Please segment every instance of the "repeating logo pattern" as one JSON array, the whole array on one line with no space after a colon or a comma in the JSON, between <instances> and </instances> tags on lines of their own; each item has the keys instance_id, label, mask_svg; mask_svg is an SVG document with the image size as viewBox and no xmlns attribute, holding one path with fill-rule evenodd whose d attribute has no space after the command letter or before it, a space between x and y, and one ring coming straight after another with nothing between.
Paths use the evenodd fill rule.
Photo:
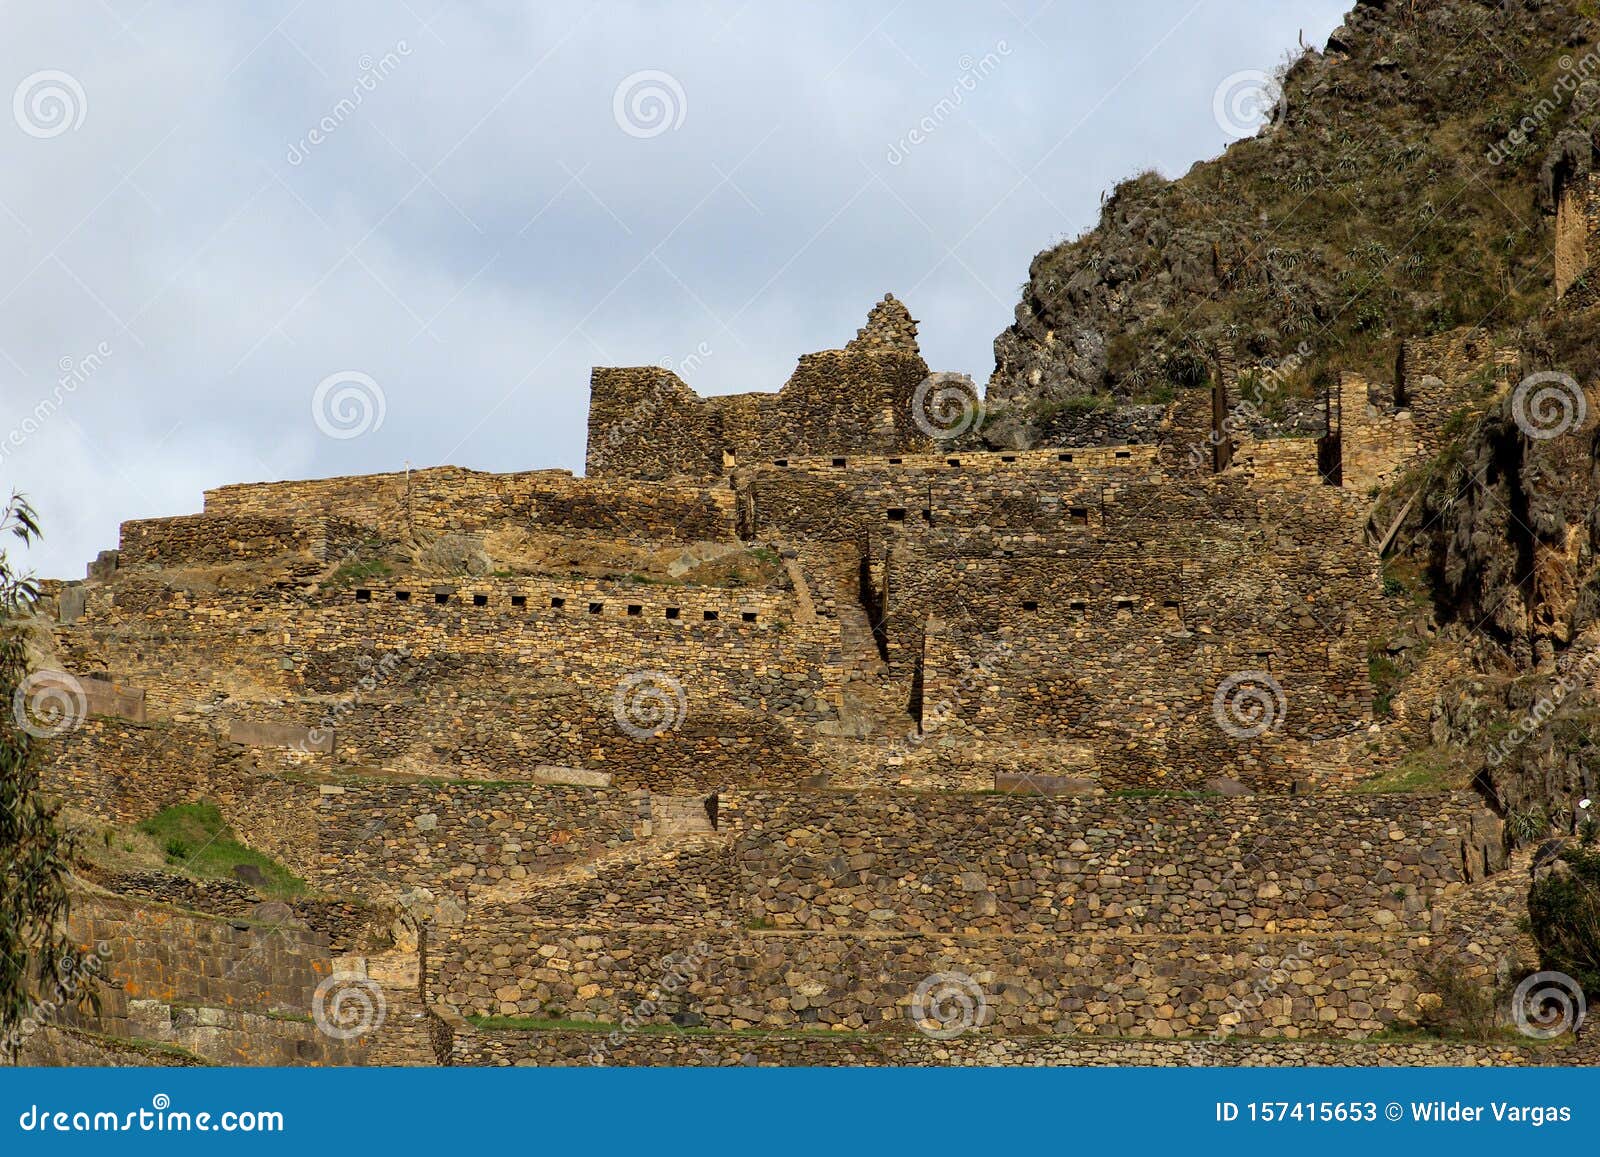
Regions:
<instances>
[{"instance_id":1,"label":"repeating logo pattern","mask_svg":"<svg viewBox=\"0 0 1600 1157\"><path fill-rule=\"evenodd\" d=\"M1565 973L1554 971L1542 971L1529 976L1518 984L1512 996L1512 1017L1519 1032L1533 1039L1551 1039L1580 1029L1586 1018L1587 1008L1585 996L1577 981Z\"/></svg>"},{"instance_id":2,"label":"repeating logo pattern","mask_svg":"<svg viewBox=\"0 0 1600 1157\"><path fill-rule=\"evenodd\" d=\"M71 74L57 70L43 70L27 76L16 88L13 98L13 115L18 127L30 136L41 139L53 138L82 127L87 114L87 97L82 85Z\"/></svg>"},{"instance_id":3,"label":"repeating logo pattern","mask_svg":"<svg viewBox=\"0 0 1600 1157\"><path fill-rule=\"evenodd\" d=\"M31 673L23 680L14 693L12 706L14 719L19 729L36 739L53 739L73 731L82 726L88 715L88 699L81 682L71 675L60 671L42 670Z\"/></svg>"},{"instance_id":4,"label":"repeating logo pattern","mask_svg":"<svg viewBox=\"0 0 1600 1157\"><path fill-rule=\"evenodd\" d=\"M616 721L623 732L636 739L647 740L678 728L687 716L687 697L682 684L670 675L660 671L648 670L629 674L619 681L613 693L613 710Z\"/></svg>"},{"instance_id":5,"label":"repeating logo pattern","mask_svg":"<svg viewBox=\"0 0 1600 1157\"><path fill-rule=\"evenodd\" d=\"M613 96L613 115L618 126L628 135L642 139L652 138L682 126L687 112L686 94L680 82L670 74L660 70L642 70L629 75L619 82Z\"/></svg>"},{"instance_id":6,"label":"repeating logo pattern","mask_svg":"<svg viewBox=\"0 0 1600 1157\"><path fill-rule=\"evenodd\" d=\"M984 404L972 379L967 375L942 372L929 375L915 389L911 405L911 415L914 423L925 434L938 441L951 440L973 430L981 428L985 414Z\"/></svg>"},{"instance_id":7,"label":"repeating logo pattern","mask_svg":"<svg viewBox=\"0 0 1600 1157\"><path fill-rule=\"evenodd\" d=\"M981 986L969 974L958 972L939 972L926 977L915 990L909 1015L919 1031L934 1039L946 1040L955 1038L987 1022L988 1016L987 997Z\"/></svg>"},{"instance_id":8,"label":"repeating logo pattern","mask_svg":"<svg viewBox=\"0 0 1600 1157\"><path fill-rule=\"evenodd\" d=\"M1271 674L1265 671L1252 670L1231 674L1216 689L1212 705L1213 717L1220 728L1235 739L1254 739L1280 727L1287 712L1287 701L1283 688Z\"/></svg>"},{"instance_id":9,"label":"repeating logo pattern","mask_svg":"<svg viewBox=\"0 0 1600 1157\"><path fill-rule=\"evenodd\" d=\"M326 1036L339 1040L352 1040L377 1030L386 1020L387 1006L381 987L366 976L350 972L336 972L323 980L313 993L312 1016L317 1029Z\"/></svg>"},{"instance_id":10,"label":"repeating logo pattern","mask_svg":"<svg viewBox=\"0 0 1600 1157\"><path fill-rule=\"evenodd\" d=\"M1269 131L1282 121L1284 110L1284 92L1281 82L1269 73L1259 70L1243 70L1229 75L1218 85L1213 98L1213 112L1217 125L1234 141L1254 136L1264 129Z\"/></svg>"},{"instance_id":11,"label":"repeating logo pattern","mask_svg":"<svg viewBox=\"0 0 1600 1157\"><path fill-rule=\"evenodd\" d=\"M1524 378L1515 389L1512 399L1512 414L1517 425L1527 437L1537 440L1552 440L1584 424L1588 413L1587 397L1578 382L1569 374L1557 371L1543 371Z\"/></svg>"},{"instance_id":12,"label":"repeating logo pattern","mask_svg":"<svg viewBox=\"0 0 1600 1157\"><path fill-rule=\"evenodd\" d=\"M330 375L322 380L315 389L311 405L313 417L319 430L328 437L341 440L349 440L380 429L386 416L386 398L383 390L371 376L361 372L347 370Z\"/></svg>"}]
</instances>

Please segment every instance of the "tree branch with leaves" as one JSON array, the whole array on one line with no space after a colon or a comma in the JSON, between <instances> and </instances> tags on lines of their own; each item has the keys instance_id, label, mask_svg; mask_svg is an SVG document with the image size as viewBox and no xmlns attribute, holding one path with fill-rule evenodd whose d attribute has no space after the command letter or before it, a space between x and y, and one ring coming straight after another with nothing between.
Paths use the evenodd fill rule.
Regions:
<instances>
[{"instance_id":1,"label":"tree branch with leaves","mask_svg":"<svg viewBox=\"0 0 1600 1157\"><path fill-rule=\"evenodd\" d=\"M40 788L37 744L27 727L25 696L29 667L25 629L41 594L32 576L14 566L4 549L0 547L0 1056L14 1060L31 1026L37 1027L42 1009L56 1010L64 1004L99 1008L93 978L100 962L81 951L66 929L73 841L60 822L60 806L45 800ZM28 545L41 536L37 516L25 497L14 493L0 512L0 538L10 536Z\"/></svg>"}]
</instances>

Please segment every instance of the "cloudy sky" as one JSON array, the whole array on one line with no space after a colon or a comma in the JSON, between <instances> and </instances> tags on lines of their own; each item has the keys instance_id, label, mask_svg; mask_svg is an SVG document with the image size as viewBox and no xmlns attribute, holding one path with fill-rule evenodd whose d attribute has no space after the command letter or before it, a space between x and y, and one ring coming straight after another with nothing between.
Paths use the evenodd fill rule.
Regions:
<instances>
[{"instance_id":1,"label":"cloudy sky","mask_svg":"<svg viewBox=\"0 0 1600 1157\"><path fill-rule=\"evenodd\" d=\"M1146 167L1174 177L1238 136L1250 102L1218 88L1271 70L1300 40L1320 46L1352 0L1009 0L778 4L739 0L641 4L492 0L224 0L0 0L0 96L13 98L0 121L0 485L25 490L42 512L48 540L28 558L42 576L76 578L126 519L199 511L203 489L229 482L376 472L447 462L487 470L582 467L590 365L671 364L702 394L777 389L801 352L843 345L886 290L910 305L930 364L985 380L1034 252L1093 225L1103 189Z\"/></svg>"}]
</instances>

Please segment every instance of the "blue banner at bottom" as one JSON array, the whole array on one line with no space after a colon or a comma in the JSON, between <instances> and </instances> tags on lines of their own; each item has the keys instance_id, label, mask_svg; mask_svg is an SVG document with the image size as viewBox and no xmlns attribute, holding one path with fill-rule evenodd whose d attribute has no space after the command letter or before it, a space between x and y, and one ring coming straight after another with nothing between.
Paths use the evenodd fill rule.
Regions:
<instances>
[{"instance_id":1,"label":"blue banner at bottom","mask_svg":"<svg viewBox=\"0 0 1600 1157\"><path fill-rule=\"evenodd\" d=\"M1452 1153L1506 1152L1508 1145L1582 1142L1587 1153L1600 1137L1600 1070L1583 1068L1433 1069L318 1069L14 1069L0 1070L0 1152L18 1154L90 1147L173 1153L197 1149L317 1153L503 1144L521 1152L613 1151L783 1154L998 1151L1004 1145L1027 1144L1064 1152L1104 1143L1123 1151L1242 1152L1270 1145L1301 1153L1395 1152L1431 1142L1449 1144Z\"/></svg>"}]
</instances>

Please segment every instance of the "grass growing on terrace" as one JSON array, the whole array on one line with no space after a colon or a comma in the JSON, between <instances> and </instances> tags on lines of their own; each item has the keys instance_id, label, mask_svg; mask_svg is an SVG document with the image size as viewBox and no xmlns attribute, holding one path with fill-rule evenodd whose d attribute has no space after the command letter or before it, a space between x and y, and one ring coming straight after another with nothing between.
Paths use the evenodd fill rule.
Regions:
<instances>
[{"instance_id":1,"label":"grass growing on terrace","mask_svg":"<svg viewBox=\"0 0 1600 1157\"><path fill-rule=\"evenodd\" d=\"M341 565L327 581L325 586L330 589L343 589L363 580L389 577L394 573L390 564L382 560L370 560L351 562Z\"/></svg>"},{"instance_id":2,"label":"grass growing on terrace","mask_svg":"<svg viewBox=\"0 0 1600 1157\"><path fill-rule=\"evenodd\" d=\"M1407 793L1420 794L1463 791L1470 787L1473 775L1464 756L1443 747L1428 747L1409 752L1392 767L1376 773L1356 785L1355 791L1368 794Z\"/></svg>"},{"instance_id":3,"label":"grass growing on terrace","mask_svg":"<svg viewBox=\"0 0 1600 1157\"><path fill-rule=\"evenodd\" d=\"M302 895L306 890L306 884L274 859L238 841L214 804L201 802L170 807L141 823L138 829L154 839L165 854L167 864L189 875L205 879L240 879L234 869L242 865L258 868L265 882L258 889L271 897L286 898Z\"/></svg>"}]
</instances>

